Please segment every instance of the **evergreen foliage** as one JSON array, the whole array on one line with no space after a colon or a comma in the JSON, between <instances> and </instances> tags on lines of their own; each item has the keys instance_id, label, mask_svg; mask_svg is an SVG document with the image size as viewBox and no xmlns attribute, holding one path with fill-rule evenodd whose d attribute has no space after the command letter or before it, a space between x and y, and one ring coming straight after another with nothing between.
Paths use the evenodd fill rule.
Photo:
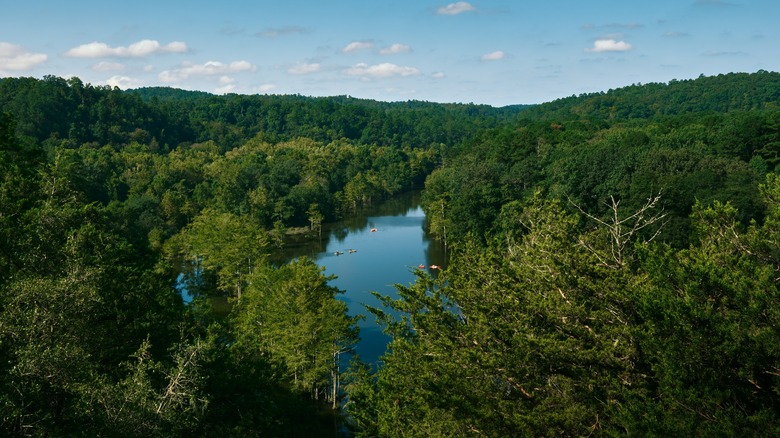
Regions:
<instances>
[{"instance_id":1,"label":"evergreen foliage","mask_svg":"<svg viewBox=\"0 0 780 438\"><path fill-rule=\"evenodd\" d=\"M0 436L336 436L348 426L355 436L509 436L638 435L645 436L780 435L780 295L777 272L780 268L780 180L775 173L780 159L780 74L761 71L643 85L565 99L529 108L406 102L386 103L340 97L214 95L163 88L124 91L58 78L0 78ZM435 277L420 272L414 285L398 286L399 299L382 298L383 308L371 308L393 340L376 369L355 357L344 367L358 337L357 322L319 267L309 258L274 266L269 260L290 229L315 235L321 224L423 184L429 232L445 241L452 254L448 270ZM184 283L192 301L185 304L178 288Z\"/></svg>"}]
</instances>

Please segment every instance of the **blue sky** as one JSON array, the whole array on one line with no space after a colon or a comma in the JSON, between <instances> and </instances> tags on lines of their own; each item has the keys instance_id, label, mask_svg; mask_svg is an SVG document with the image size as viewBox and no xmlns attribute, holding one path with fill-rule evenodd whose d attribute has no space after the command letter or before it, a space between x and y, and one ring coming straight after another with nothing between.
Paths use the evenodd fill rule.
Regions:
<instances>
[{"instance_id":1,"label":"blue sky","mask_svg":"<svg viewBox=\"0 0 780 438\"><path fill-rule=\"evenodd\" d=\"M469 1L387 0L164 1L53 1L25 0L5 3L0 16L0 76L78 76L88 83L132 88L144 86L167 86L218 93L258 93L321 96L343 95L387 101L423 100L438 102L473 102L497 106L545 102L570 95L612 89L636 83L658 82L731 72L780 71L780 3L776 0L588 0L473 0Z\"/></svg>"}]
</instances>

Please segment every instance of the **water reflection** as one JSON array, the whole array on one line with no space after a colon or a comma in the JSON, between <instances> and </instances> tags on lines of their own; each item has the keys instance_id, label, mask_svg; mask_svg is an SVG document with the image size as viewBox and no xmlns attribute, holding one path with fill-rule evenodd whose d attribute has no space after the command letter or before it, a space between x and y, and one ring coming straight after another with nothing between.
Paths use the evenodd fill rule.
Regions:
<instances>
[{"instance_id":1,"label":"water reflection","mask_svg":"<svg viewBox=\"0 0 780 438\"><path fill-rule=\"evenodd\" d=\"M410 193L387 201L373 208L364 210L347 219L323 227L322 237L314 242L299 242L286 248L278 261L286 261L302 256L308 256L324 267L326 274L338 276L331 284L346 292L341 297L347 304L351 315L368 315L360 324L361 338L356 350L364 361L374 364L385 350L389 339L382 333L375 320L365 309L365 305L379 307L380 303L370 292L375 291L383 295L397 296L394 284L409 285L415 281L414 270L421 264L427 267L433 265L446 266L446 256L443 246L429 238L425 230L425 217L420 205L420 193Z\"/></svg>"},{"instance_id":2,"label":"water reflection","mask_svg":"<svg viewBox=\"0 0 780 438\"><path fill-rule=\"evenodd\" d=\"M379 223L394 217L420 217L424 221L424 214L420 208L421 198L419 191L414 191L389 199L375 206L358 210L352 216L336 222L323 224L320 239L307 237L295 238L288 241L283 249L274 252L270 257L271 261L278 264L285 263L300 256L316 257L319 253L326 252L334 240L339 243L343 243L350 233L364 232L377 227ZM396 226L415 226L419 224L401 220L396 222ZM421 224L420 232L425 234L424 239L427 243L430 239ZM431 245L435 247L440 245Z\"/></svg>"}]
</instances>

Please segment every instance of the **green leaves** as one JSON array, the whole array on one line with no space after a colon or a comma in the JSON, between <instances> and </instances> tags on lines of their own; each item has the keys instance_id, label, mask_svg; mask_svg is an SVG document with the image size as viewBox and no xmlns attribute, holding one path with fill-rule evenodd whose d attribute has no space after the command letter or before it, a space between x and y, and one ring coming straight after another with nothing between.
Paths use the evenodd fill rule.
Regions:
<instances>
[{"instance_id":1,"label":"green leaves","mask_svg":"<svg viewBox=\"0 0 780 438\"><path fill-rule=\"evenodd\" d=\"M696 231L693 245L683 251L646 241L631 230L655 218L650 205L633 213L615 209L614 222L597 220L598 228L583 235L578 229L578 218L565 212L559 203L536 198L530 203L508 205L501 214L503 235L486 247L473 240L458 246L442 284L422 275L413 286L398 288L400 299L383 301L389 310L379 312L394 340L372 380L362 370L351 388L357 399L350 407L366 432L402 437L400 430L413 434L444 435L533 436L611 434L667 435L738 434L745 430L771 435L779 429L777 420L780 319L777 282L778 253L777 208L771 206L764 224L739 225L737 210L727 204L697 205L692 216ZM603 263L614 254L614 236L625 236L625 263ZM772 204L780 185L774 176L761 188ZM615 234L616 223L623 232Z\"/></svg>"},{"instance_id":2,"label":"green leaves","mask_svg":"<svg viewBox=\"0 0 780 438\"><path fill-rule=\"evenodd\" d=\"M651 379L657 399L643 401L650 405L659 403L664 409L652 422L641 421L636 427L659 433L673 431L680 433L737 433L741 430L760 430L767 433L778 428L777 420L766 418L778 403L776 390L780 381L773 375L780 353L777 347L779 314L776 310L780 296L776 282L775 269L761 253L761 248L754 245L754 237L770 238L767 230L755 225L745 233L735 221L736 212L732 206L715 203L712 207L697 207L693 214L697 219L698 243L690 248L676 252L660 249L649 253L644 265L649 275L637 290L637 309L642 323L635 328L646 361L653 371Z\"/></svg>"},{"instance_id":3,"label":"green leaves","mask_svg":"<svg viewBox=\"0 0 780 438\"><path fill-rule=\"evenodd\" d=\"M308 393L315 399L321 397L334 401L334 387L336 398L341 354L350 353L357 340L356 318L347 316L346 304L335 296L341 292L326 283L331 279L322 274L323 268L318 267L311 259L302 258L278 268L264 267L253 274L250 286L235 309L235 335L241 348L258 357L268 356L270 361L278 366L279 371L295 388Z\"/></svg>"},{"instance_id":4,"label":"green leaves","mask_svg":"<svg viewBox=\"0 0 780 438\"><path fill-rule=\"evenodd\" d=\"M213 210L205 210L178 235L167 242L167 251L173 259L193 264L195 269L189 275L199 276L205 274L217 275L217 285L220 290L240 298L242 291L246 286L248 277L256 267L264 265L268 242L268 235L256 224L229 213L219 213Z\"/></svg>"}]
</instances>

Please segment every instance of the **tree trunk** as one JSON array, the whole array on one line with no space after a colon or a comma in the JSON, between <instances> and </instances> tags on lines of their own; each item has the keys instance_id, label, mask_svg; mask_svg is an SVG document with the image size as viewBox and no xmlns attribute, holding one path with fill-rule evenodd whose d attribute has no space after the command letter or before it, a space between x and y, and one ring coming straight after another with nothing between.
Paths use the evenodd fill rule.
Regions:
<instances>
[{"instance_id":1,"label":"tree trunk","mask_svg":"<svg viewBox=\"0 0 780 438\"><path fill-rule=\"evenodd\" d=\"M332 396L332 406L334 410L338 408L338 395L340 380L340 352L337 348L334 351L334 366L332 369Z\"/></svg>"}]
</instances>

